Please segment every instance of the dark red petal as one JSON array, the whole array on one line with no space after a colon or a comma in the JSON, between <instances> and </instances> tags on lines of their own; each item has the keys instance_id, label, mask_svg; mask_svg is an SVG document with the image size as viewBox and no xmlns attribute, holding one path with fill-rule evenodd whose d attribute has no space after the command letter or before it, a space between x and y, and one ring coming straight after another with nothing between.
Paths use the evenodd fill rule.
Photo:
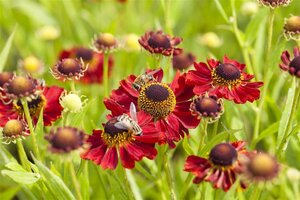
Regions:
<instances>
[{"instance_id":1,"label":"dark red petal","mask_svg":"<svg viewBox=\"0 0 300 200\"><path fill-rule=\"evenodd\" d=\"M245 65L238 62L234 60L229 59L226 55L223 57L223 63L228 63L233 65L238 68L239 68L242 72L245 67Z\"/></svg>"},{"instance_id":2,"label":"dark red petal","mask_svg":"<svg viewBox=\"0 0 300 200\"><path fill-rule=\"evenodd\" d=\"M191 86L186 85L186 73L185 73L181 75L179 71L177 71L175 76L170 86L170 87L173 91L176 97L176 102L180 102L189 100L190 99L194 96L193 89L193 87Z\"/></svg>"},{"instance_id":3,"label":"dark red petal","mask_svg":"<svg viewBox=\"0 0 300 200\"><path fill-rule=\"evenodd\" d=\"M49 87L45 87L43 93L46 99L46 104L44 107L43 117L44 119L44 125L47 126L51 125L51 124L59 118L61 117L61 113L63 109L59 101L60 97L62 94L64 90L65 89L56 86L53 86Z\"/></svg>"},{"instance_id":4,"label":"dark red petal","mask_svg":"<svg viewBox=\"0 0 300 200\"><path fill-rule=\"evenodd\" d=\"M101 164L102 168L105 169L115 169L118 163L118 157L117 152L115 147L109 147L102 159Z\"/></svg>"},{"instance_id":5,"label":"dark red petal","mask_svg":"<svg viewBox=\"0 0 300 200\"><path fill-rule=\"evenodd\" d=\"M5 105L7 104L4 104L0 99L0 127L4 127L7 122L11 119L17 119L22 116L18 115L20 114L14 110L13 105L12 103Z\"/></svg>"},{"instance_id":6,"label":"dark red petal","mask_svg":"<svg viewBox=\"0 0 300 200\"><path fill-rule=\"evenodd\" d=\"M134 168L135 164L135 162L131 155L130 155L124 147L120 147L120 150L119 148L121 162L123 167L130 169Z\"/></svg>"},{"instance_id":7,"label":"dark red petal","mask_svg":"<svg viewBox=\"0 0 300 200\"><path fill-rule=\"evenodd\" d=\"M173 110L173 115L178 119L185 128L189 129L196 128L198 125L200 121L197 117L191 115L190 108L191 101L186 102L178 103L177 104L174 111Z\"/></svg>"},{"instance_id":8,"label":"dark red petal","mask_svg":"<svg viewBox=\"0 0 300 200\"><path fill-rule=\"evenodd\" d=\"M111 99L105 98L103 102L107 109L111 111L112 116L118 116L124 114L122 113L126 113L127 110L119 104L113 100Z\"/></svg>"}]
</instances>

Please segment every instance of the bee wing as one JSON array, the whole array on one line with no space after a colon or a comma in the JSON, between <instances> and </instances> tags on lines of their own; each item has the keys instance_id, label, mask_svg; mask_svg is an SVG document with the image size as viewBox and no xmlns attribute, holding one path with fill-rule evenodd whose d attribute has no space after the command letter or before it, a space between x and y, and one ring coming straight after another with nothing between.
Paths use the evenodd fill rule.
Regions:
<instances>
[{"instance_id":1,"label":"bee wing","mask_svg":"<svg viewBox=\"0 0 300 200\"><path fill-rule=\"evenodd\" d=\"M137 119L137 115L136 108L133 102L131 102L130 107L130 116L133 120L137 122L138 120Z\"/></svg>"},{"instance_id":2,"label":"bee wing","mask_svg":"<svg viewBox=\"0 0 300 200\"><path fill-rule=\"evenodd\" d=\"M123 129L127 130L131 128L129 127L128 126L128 125L122 122L116 122L114 125L115 127L119 129Z\"/></svg>"},{"instance_id":3,"label":"bee wing","mask_svg":"<svg viewBox=\"0 0 300 200\"><path fill-rule=\"evenodd\" d=\"M161 70L159 69L155 69L157 70L154 70L148 73L147 75L153 75L159 71Z\"/></svg>"}]
</instances>

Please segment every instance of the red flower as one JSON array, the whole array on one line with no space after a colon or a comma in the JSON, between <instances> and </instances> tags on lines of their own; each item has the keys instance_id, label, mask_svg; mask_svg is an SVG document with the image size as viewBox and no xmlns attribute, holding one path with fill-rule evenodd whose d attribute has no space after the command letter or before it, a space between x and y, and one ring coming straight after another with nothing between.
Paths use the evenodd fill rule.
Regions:
<instances>
[{"instance_id":1,"label":"red flower","mask_svg":"<svg viewBox=\"0 0 300 200\"><path fill-rule=\"evenodd\" d=\"M184 136L184 132L188 134L188 128L194 128L198 125L200 120L193 116L189 110L191 102L191 98L193 97L192 87L187 86L185 83L186 74L181 75L177 72L174 79L171 84L166 84L161 82L163 75L163 71L161 69L154 71L150 71L138 77L134 75L130 75L127 79L120 81L120 86L117 90L113 90L110 98L116 101L126 109L129 109L130 103L133 102L139 110L142 110L149 114L153 117L156 126L161 132L165 133L165 141L161 143L167 142L173 149L175 146L175 142L179 141Z\"/></svg>"},{"instance_id":2,"label":"red flower","mask_svg":"<svg viewBox=\"0 0 300 200\"><path fill-rule=\"evenodd\" d=\"M39 113L43 107L43 115L44 125L49 126L61 116L62 108L59 102L59 99L65 89L55 86L50 87L46 87L43 89L43 93L36 98L31 100L28 104L29 110L32 117L35 123L36 123L39 117ZM20 100L15 100L8 104L4 104L1 100L0 103L0 126L3 127L9 119L17 119L21 117L25 118L23 108Z\"/></svg>"},{"instance_id":3,"label":"red flower","mask_svg":"<svg viewBox=\"0 0 300 200\"><path fill-rule=\"evenodd\" d=\"M230 143L222 143L215 146L210 152L208 159L200 157L193 155L188 157L185 163L184 170L191 173L196 176L193 181L196 185L204 180L213 183L214 188L221 188L225 191L229 190L236 180L236 176L241 167L241 164L239 160L241 155L248 152L244 149L245 142L241 141ZM242 187L246 187L242 182L241 185Z\"/></svg>"},{"instance_id":4,"label":"red flower","mask_svg":"<svg viewBox=\"0 0 300 200\"><path fill-rule=\"evenodd\" d=\"M195 70L189 70L187 77L187 83L194 86L193 93L200 95L208 91L211 94L216 94L220 98L224 98L229 100L233 100L235 103L240 104L246 103L248 101L252 102L256 100L260 97L260 92L258 88L262 86L264 82L249 82L254 76L244 72L245 65L238 62L230 59L225 56L224 57L222 62L212 59L207 60L208 65L202 62L198 63L194 63Z\"/></svg>"},{"instance_id":5,"label":"red flower","mask_svg":"<svg viewBox=\"0 0 300 200\"><path fill-rule=\"evenodd\" d=\"M85 83L85 84L94 83L102 83L103 77L103 55L104 54L95 52L92 50L87 48L81 47L75 47L70 49L62 51L60 54L59 59L60 60L67 58L73 58L82 59L85 64L88 64L88 68L85 72L83 77L81 77L79 81ZM113 64L114 61L112 56L110 56L109 59L109 71L111 71Z\"/></svg>"},{"instance_id":6,"label":"red flower","mask_svg":"<svg viewBox=\"0 0 300 200\"><path fill-rule=\"evenodd\" d=\"M287 71L292 75L296 76L296 77L300 78L300 51L298 47L295 47L293 53L295 58L291 59L289 52L287 51L282 52L281 58L282 62L280 65L279 65L282 70Z\"/></svg>"},{"instance_id":7,"label":"red flower","mask_svg":"<svg viewBox=\"0 0 300 200\"><path fill-rule=\"evenodd\" d=\"M149 31L147 32L138 40L141 46L142 46L148 51L151 53L160 54L167 56L176 55L180 54L183 50L180 48L175 48L175 46L176 46L182 42L182 38L176 37L172 37L171 39L171 36L163 33L164 32L160 30L160 31L153 32L155 31Z\"/></svg>"},{"instance_id":8,"label":"red flower","mask_svg":"<svg viewBox=\"0 0 300 200\"><path fill-rule=\"evenodd\" d=\"M106 124L103 124L104 130L93 130L93 134L87 139L87 143L90 144L90 148L80 156L84 159L92 160L95 164L99 165L104 169L115 169L118 163L118 153L123 167L131 169L135 167L135 161L140 161L144 156L152 160L156 157L157 151L154 144L162 139L162 134L156 129L151 117L143 111L136 112L133 103L129 112L120 105L112 100L106 99L104 103L111 112L108 116L108 120Z\"/></svg>"}]
</instances>

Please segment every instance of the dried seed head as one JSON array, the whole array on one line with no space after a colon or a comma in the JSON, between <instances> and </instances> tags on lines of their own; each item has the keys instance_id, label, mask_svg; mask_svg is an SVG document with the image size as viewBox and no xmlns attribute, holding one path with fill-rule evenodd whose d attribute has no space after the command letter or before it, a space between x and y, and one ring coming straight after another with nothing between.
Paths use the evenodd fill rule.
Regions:
<instances>
[{"instance_id":1,"label":"dried seed head","mask_svg":"<svg viewBox=\"0 0 300 200\"><path fill-rule=\"evenodd\" d=\"M13 76L13 73L9 72L3 72L1 73L0 74L0 87L4 87L2 86L9 81Z\"/></svg>"},{"instance_id":2,"label":"dried seed head","mask_svg":"<svg viewBox=\"0 0 300 200\"><path fill-rule=\"evenodd\" d=\"M97 52L109 52L115 50L119 46L118 42L114 36L112 34L108 33L103 33L101 34L100 34L94 39L93 44L94 47Z\"/></svg>"},{"instance_id":3,"label":"dried seed head","mask_svg":"<svg viewBox=\"0 0 300 200\"><path fill-rule=\"evenodd\" d=\"M84 72L87 70L87 66L85 65L84 64L82 60L80 60L72 58L66 58L59 61L58 61L51 71L52 75L57 79L60 79L64 81L67 79L70 80L76 79L77 80L84 76Z\"/></svg>"},{"instance_id":4,"label":"dried seed head","mask_svg":"<svg viewBox=\"0 0 300 200\"><path fill-rule=\"evenodd\" d=\"M235 148L229 143L223 143L216 145L211 151L209 155L209 160L215 165L226 167L226 166L230 166L236 161L237 157L237 152Z\"/></svg>"},{"instance_id":5,"label":"dried seed head","mask_svg":"<svg viewBox=\"0 0 300 200\"><path fill-rule=\"evenodd\" d=\"M289 18L285 19L284 30L284 34L287 39L291 39L298 40L300 39L300 16L292 16Z\"/></svg>"},{"instance_id":6,"label":"dried seed head","mask_svg":"<svg viewBox=\"0 0 300 200\"><path fill-rule=\"evenodd\" d=\"M265 6L269 7L273 9L277 7L284 6L286 6L290 4L291 0L258 0L259 3Z\"/></svg>"}]
</instances>

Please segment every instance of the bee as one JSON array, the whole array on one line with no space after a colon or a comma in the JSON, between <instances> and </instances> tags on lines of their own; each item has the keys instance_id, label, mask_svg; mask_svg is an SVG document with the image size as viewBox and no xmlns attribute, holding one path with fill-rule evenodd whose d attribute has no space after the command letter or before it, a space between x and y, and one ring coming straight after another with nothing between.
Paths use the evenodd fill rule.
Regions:
<instances>
[{"instance_id":1,"label":"bee","mask_svg":"<svg viewBox=\"0 0 300 200\"><path fill-rule=\"evenodd\" d=\"M158 70L151 71L150 73L146 73L138 76L134 81L132 85L134 89L136 89L138 92L141 88L141 87L145 85L150 82L156 81L156 79L153 75L159 71L161 69L156 69Z\"/></svg>"},{"instance_id":2,"label":"bee","mask_svg":"<svg viewBox=\"0 0 300 200\"><path fill-rule=\"evenodd\" d=\"M136 109L135 105L132 102L130 105L130 115L124 114L117 117L117 121L119 121L114 124L115 127L120 129L124 129L128 130L133 131L134 135L138 136L142 135L142 130L138 124L137 118Z\"/></svg>"}]
</instances>

